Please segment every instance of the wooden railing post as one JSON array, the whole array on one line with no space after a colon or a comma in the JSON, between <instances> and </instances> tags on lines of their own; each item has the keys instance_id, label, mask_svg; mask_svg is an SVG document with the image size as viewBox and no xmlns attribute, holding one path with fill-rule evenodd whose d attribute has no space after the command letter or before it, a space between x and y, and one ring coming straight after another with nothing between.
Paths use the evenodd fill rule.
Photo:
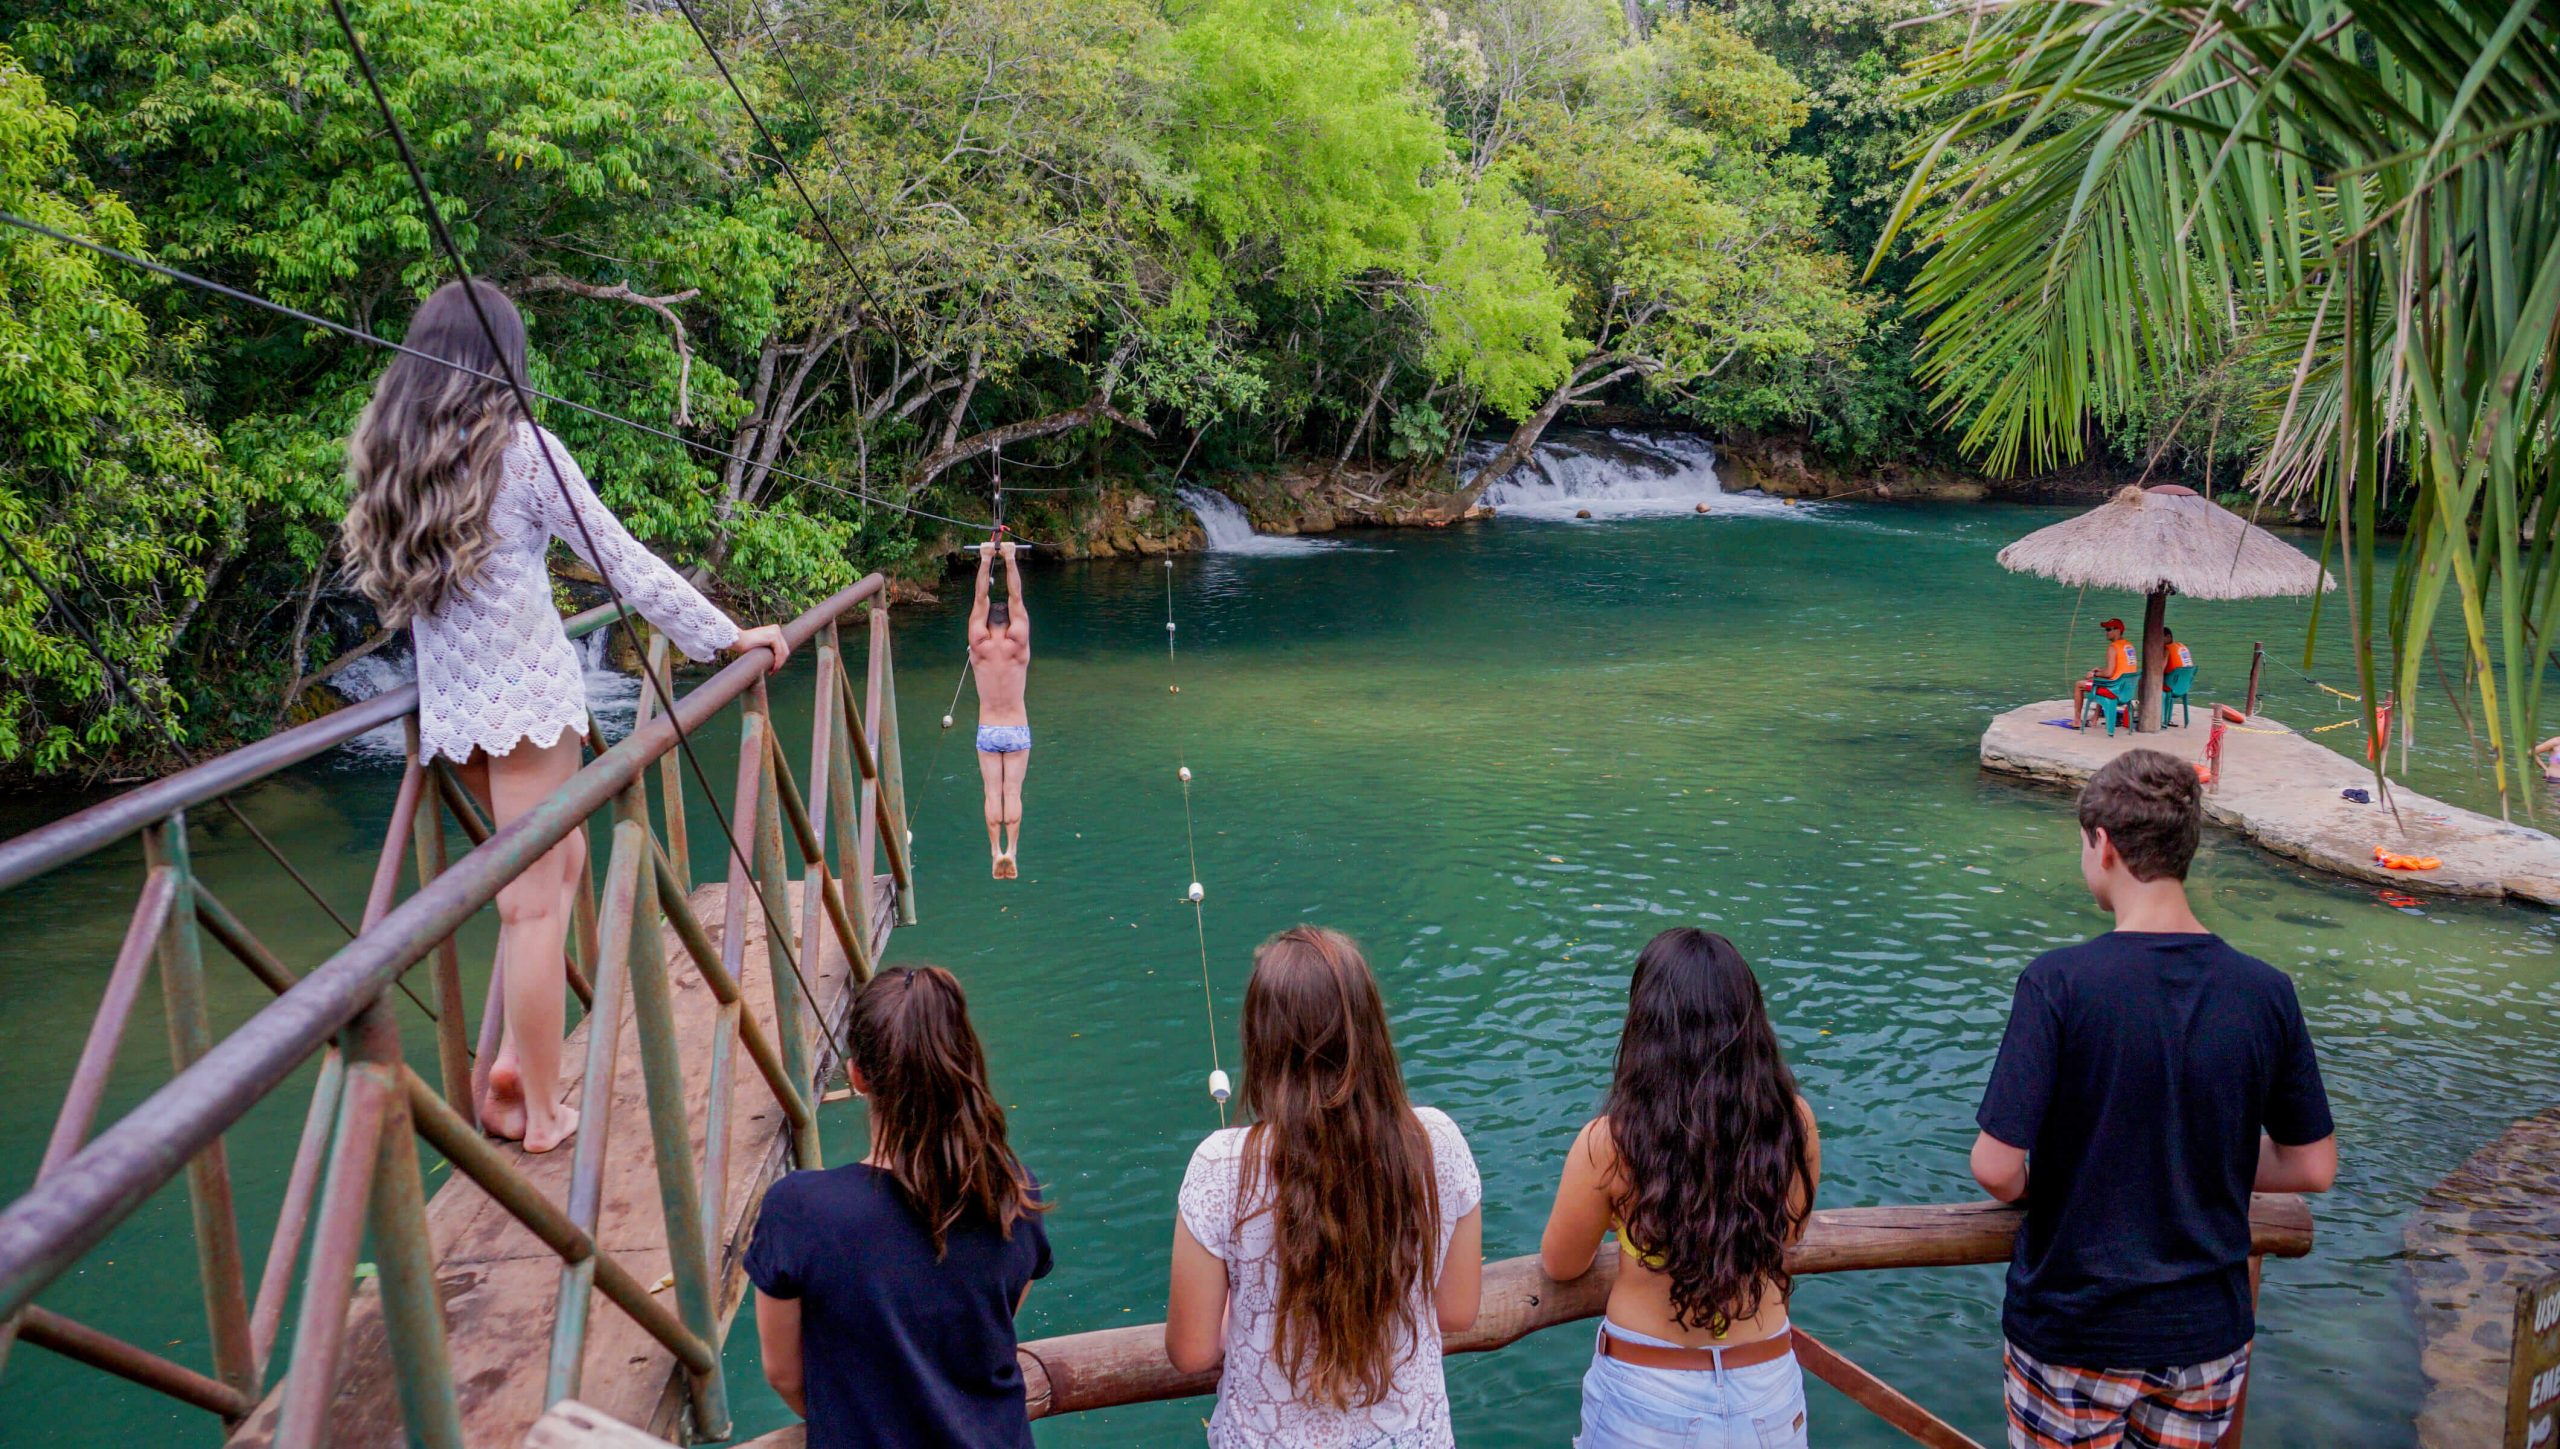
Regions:
<instances>
[{"instance_id":1,"label":"wooden railing post","mask_svg":"<svg viewBox=\"0 0 2560 1449\"><path fill-rule=\"evenodd\" d=\"M640 876L648 847L644 822L629 816L635 799L645 811L644 780L636 779L622 794L625 816L615 827L605 880L601 943L596 968L581 1089L581 1118L574 1148L566 1211L574 1227L592 1238L601 1216L603 1172L610 1135L616 1059L628 986ZM596 1260L565 1263L561 1275L545 1401L578 1396Z\"/></svg>"},{"instance_id":2,"label":"wooden railing post","mask_svg":"<svg viewBox=\"0 0 2560 1449\"><path fill-rule=\"evenodd\" d=\"M872 944L870 903L874 865L869 855L860 853L864 838L860 826L863 795L857 783L857 759L867 757L837 623L830 621L822 637L837 661L830 687L817 698L816 708L825 712L840 747L832 750L829 760L828 812L833 818L837 871L859 946L855 968L855 984L867 982L876 966L870 958Z\"/></svg>"},{"instance_id":3,"label":"wooden railing post","mask_svg":"<svg viewBox=\"0 0 2560 1449\"><path fill-rule=\"evenodd\" d=\"M251 1316L252 1344L261 1379L280 1328L291 1283L338 1117L345 1083L344 1054L334 1046L324 1052L267 1256Z\"/></svg>"},{"instance_id":4,"label":"wooden railing post","mask_svg":"<svg viewBox=\"0 0 2560 1449\"><path fill-rule=\"evenodd\" d=\"M690 867L682 769L678 754L672 751L661 760L661 796L665 822L665 847L679 874L690 885L693 878ZM667 699L675 699L674 676L670 643L665 635L653 632L647 652L646 670L655 687L644 682L634 725L652 716L658 691L663 690ZM598 751L604 747L600 736L594 742Z\"/></svg>"},{"instance_id":5,"label":"wooden railing post","mask_svg":"<svg viewBox=\"0 0 2560 1449\"><path fill-rule=\"evenodd\" d=\"M324 1442L365 1223L365 1208L374 1180L387 1096L378 1073L349 1069L344 1075L326 1176L322 1186L296 1335L274 1442L276 1449L309 1449Z\"/></svg>"},{"instance_id":6,"label":"wooden railing post","mask_svg":"<svg viewBox=\"0 0 2560 1449\"><path fill-rule=\"evenodd\" d=\"M759 727L753 730L758 778L754 815L738 823L752 829L753 873L766 928L767 968L775 1005L776 1027L792 1081L806 1091L814 1092L816 1079L810 1024L819 1004L805 999L788 932L780 926L789 919L788 876L775 769L774 734L767 693L761 681L748 692L746 708ZM814 1126L799 1135L812 1155L818 1151ZM816 1155L801 1157L802 1167L820 1166Z\"/></svg>"},{"instance_id":7,"label":"wooden railing post","mask_svg":"<svg viewBox=\"0 0 2560 1449\"><path fill-rule=\"evenodd\" d=\"M702 1195L691 1144L691 1128L659 913L654 867L644 862L649 877L634 893L629 977L669 1258L680 1314L687 1328L706 1342L717 1344L721 1335L709 1243L702 1220ZM707 1373L687 1373L696 1435L712 1441L729 1437L729 1418L723 1374L716 1359ZM725 1095L727 1083L714 1078L711 1090Z\"/></svg>"},{"instance_id":8,"label":"wooden railing post","mask_svg":"<svg viewBox=\"0 0 2560 1449\"><path fill-rule=\"evenodd\" d=\"M832 648L821 642L817 652L808 791L804 812L816 840L815 860L806 862L802 877L802 915L798 957L814 972L823 955L823 937L831 896L831 874L828 862L827 837L833 823L829 810L833 780L831 765L836 728L826 702L832 698L838 661ZM849 988L863 980L859 950L853 950ZM824 1007L813 1002L813 1010L823 1018Z\"/></svg>"},{"instance_id":9,"label":"wooden railing post","mask_svg":"<svg viewBox=\"0 0 2560 1449\"><path fill-rule=\"evenodd\" d=\"M870 611L874 676L879 692L872 723L882 736L877 759L889 818L885 827L892 832L891 859L896 882L899 924L910 926L918 923L915 883L909 859L911 842L908 833L888 605L884 599Z\"/></svg>"},{"instance_id":10,"label":"wooden railing post","mask_svg":"<svg viewBox=\"0 0 2560 1449\"><path fill-rule=\"evenodd\" d=\"M456 939L449 934L438 944L434 960L433 985L437 1006L436 1037L440 1080L447 1099L476 1121L473 1068ZM430 788L421 750L418 721L414 714L405 721L408 761L401 786L402 798L411 803L415 870L419 889L427 888L447 867L442 791ZM377 918L379 913L369 908L367 916Z\"/></svg>"},{"instance_id":11,"label":"wooden railing post","mask_svg":"<svg viewBox=\"0 0 2560 1449\"><path fill-rule=\"evenodd\" d=\"M63 1101L37 1173L39 1184L87 1140L134 1006L176 908L184 905L177 895L178 876L164 865L146 869L145 881ZM14 1317L0 1324L0 1362L18 1334L19 1321Z\"/></svg>"},{"instance_id":12,"label":"wooden railing post","mask_svg":"<svg viewBox=\"0 0 2560 1449\"><path fill-rule=\"evenodd\" d=\"M348 1070L383 1100L367 1205L367 1220L374 1248L382 1318L409 1445L425 1449L467 1449L453 1376L426 1207L425 1185L412 1120L399 1077L404 1068L397 1025L386 992L366 1008L352 1029L357 1060Z\"/></svg>"},{"instance_id":13,"label":"wooden railing post","mask_svg":"<svg viewBox=\"0 0 2560 1449\"><path fill-rule=\"evenodd\" d=\"M190 1198L216 1378L243 1394L254 1395L258 1386L238 1225L224 1141L216 1136L188 1165ZM178 811L144 832L145 858L151 867L167 870L176 888L158 948L173 1072L182 1073L213 1047L184 813Z\"/></svg>"}]
</instances>

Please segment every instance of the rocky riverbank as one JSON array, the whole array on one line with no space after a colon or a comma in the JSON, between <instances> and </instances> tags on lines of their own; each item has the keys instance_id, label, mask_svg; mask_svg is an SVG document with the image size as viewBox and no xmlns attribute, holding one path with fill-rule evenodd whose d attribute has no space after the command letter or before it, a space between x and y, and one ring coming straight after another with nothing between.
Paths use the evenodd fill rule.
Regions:
<instances>
[{"instance_id":1,"label":"rocky riverbank","mask_svg":"<svg viewBox=\"0 0 2560 1449\"><path fill-rule=\"evenodd\" d=\"M1257 533L1279 536L1322 534L1354 527L1439 527L1494 514L1493 503L1468 501L1452 486L1464 472L1419 474L1404 465L1334 467L1330 459L1304 459L1274 469L1191 477L1178 484L1115 479L1063 492L1011 494L1006 515L1017 533L1065 560L1155 556L1214 547L1196 511L1178 495L1183 490L1213 491L1240 507ZM1649 469L1672 491L1695 486L1708 506L1716 496L1756 491L1789 499L1893 502L2100 501L2129 479L2118 469L2091 465L2020 479L1995 479L1951 467L1892 463L1849 469L1819 459L1798 437L1740 437L1714 441L1676 430L1632 426L1558 428L1517 476L1520 491L1551 508L1597 486L1589 470L1624 467L1642 488ZM907 585L928 596L941 572L968 564L954 537L920 558Z\"/></svg>"},{"instance_id":2,"label":"rocky riverbank","mask_svg":"<svg viewBox=\"0 0 2560 1449\"><path fill-rule=\"evenodd\" d=\"M1488 507L1465 508L1445 489L1417 486L1403 469L1351 467L1337 471L1311 460L1274 470L1201 479L1186 485L1212 489L1242 506L1257 532L1279 535L1321 534L1348 527L1437 527L1469 517L1491 516ZM1008 502L1008 522L1016 531L1067 559L1146 557L1204 549L1207 530L1178 496L1131 481L1111 480L1075 493L1040 496L1017 495ZM953 542L942 551L942 562L954 566L969 561Z\"/></svg>"}]
</instances>

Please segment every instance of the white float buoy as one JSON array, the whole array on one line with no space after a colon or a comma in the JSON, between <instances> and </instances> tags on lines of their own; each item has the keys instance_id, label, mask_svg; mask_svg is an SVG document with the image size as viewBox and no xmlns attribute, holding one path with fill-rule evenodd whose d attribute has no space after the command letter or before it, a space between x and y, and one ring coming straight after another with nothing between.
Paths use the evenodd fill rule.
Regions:
<instances>
[{"instance_id":1,"label":"white float buoy","mask_svg":"<svg viewBox=\"0 0 2560 1449\"><path fill-rule=\"evenodd\" d=\"M1222 1069L1213 1069L1208 1078L1209 1093L1215 1102L1223 1105L1231 1098L1231 1084L1227 1073Z\"/></svg>"},{"instance_id":2,"label":"white float buoy","mask_svg":"<svg viewBox=\"0 0 2560 1449\"><path fill-rule=\"evenodd\" d=\"M1166 627L1169 633L1175 632L1178 628L1174 621L1168 620Z\"/></svg>"},{"instance_id":3,"label":"white float buoy","mask_svg":"<svg viewBox=\"0 0 2560 1449\"><path fill-rule=\"evenodd\" d=\"M1178 778L1184 784L1190 783L1193 777L1187 766L1178 767Z\"/></svg>"},{"instance_id":4,"label":"white float buoy","mask_svg":"<svg viewBox=\"0 0 2560 1449\"><path fill-rule=\"evenodd\" d=\"M951 729L954 725L955 721L953 716L949 714L945 714L941 719L941 728L945 730Z\"/></svg>"},{"instance_id":5,"label":"white float buoy","mask_svg":"<svg viewBox=\"0 0 2560 1449\"><path fill-rule=\"evenodd\" d=\"M1205 889L1201 883L1194 881L1190 885L1187 895L1188 900L1195 904L1202 902L1205 897Z\"/></svg>"}]
</instances>

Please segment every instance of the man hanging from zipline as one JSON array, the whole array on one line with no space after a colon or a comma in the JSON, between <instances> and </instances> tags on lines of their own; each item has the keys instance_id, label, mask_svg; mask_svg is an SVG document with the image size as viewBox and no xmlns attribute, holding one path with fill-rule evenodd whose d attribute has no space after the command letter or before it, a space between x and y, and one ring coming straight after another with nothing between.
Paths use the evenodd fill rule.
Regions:
<instances>
[{"instance_id":1,"label":"man hanging from zipline","mask_svg":"<svg viewBox=\"0 0 2560 1449\"><path fill-rule=\"evenodd\" d=\"M990 584L997 543L981 547L967 642L980 706L976 742L985 795L985 813L995 880L1016 879L1023 778L1027 770L1032 740L1025 703L1030 652L1029 624L1014 543L1000 543L1006 576L1006 598L990 598Z\"/></svg>"}]
</instances>

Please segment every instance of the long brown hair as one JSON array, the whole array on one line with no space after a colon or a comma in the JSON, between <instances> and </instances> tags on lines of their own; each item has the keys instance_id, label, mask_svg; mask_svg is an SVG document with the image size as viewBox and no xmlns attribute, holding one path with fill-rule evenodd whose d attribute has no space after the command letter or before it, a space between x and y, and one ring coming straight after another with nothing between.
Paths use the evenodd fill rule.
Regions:
<instances>
[{"instance_id":1,"label":"long brown hair","mask_svg":"<svg viewBox=\"0 0 2560 1449\"><path fill-rule=\"evenodd\" d=\"M1046 1211L1007 1142L1005 1116L988 1085L983 1047L966 1013L965 995L954 975L939 966L886 969L864 987L853 1005L850 1050L852 1065L860 1073L870 1109L873 1165L889 1174L928 1225L939 1259L951 1228L970 1216L994 1224L1005 1237L1024 1216Z\"/></svg>"},{"instance_id":2,"label":"long brown hair","mask_svg":"<svg viewBox=\"0 0 2560 1449\"><path fill-rule=\"evenodd\" d=\"M1675 1322L1694 1328L1714 1328L1756 1316L1770 1292L1784 1302L1791 1286L1784 1250L1800 1231L1813 1203L1812 1146L1797 1091L1751 968L1728 938L1691 926L1658 933L1639 954L1606 1111L1618 1165L1620 1234L1668 1275Z\"/></svg>"},{"instance_id":3,"label":"long brown hair","mask_svg":"<svg viewBox=\"0 0 2560 1449\"><path fill-rule=\"evenodd\" d=\"M471 281L491 328L484 330L461 281L445 284L418 307L405 340L407 346L456 366L401 352L386 367L348 442L347 464L352 490L343 537L354 583L374 604L385 626L397 628L442 606L453 589L476 578L495 542L489 526L490 505L503 479L503 456L514 434L515 404L503 378L526 375L525 326L516 308L497 287Z\"/></svg>"},{"instance_id":4,"label":"long brown hair","mask_svg":"<svg viewBox=\"0 0 2560 1449\"><path fill-rule=\"evenodd\" d=\"M1240 1174L1239 1212L1272 1214L1279 1278L1273 1355L1294 1384L1314 1401L1337 1410L1376 1404L1388 1395L1396 1366L1411 1349L1414 1296L1435 1280L1440 1208L1430 1140L1408 1103L1377 983L1354 942L1337 931L1303 924L1272 937L1257 950L1241 1013L1245 1077L1241 1102L1251 1118Z\"/></svg>"}]
</instances>

